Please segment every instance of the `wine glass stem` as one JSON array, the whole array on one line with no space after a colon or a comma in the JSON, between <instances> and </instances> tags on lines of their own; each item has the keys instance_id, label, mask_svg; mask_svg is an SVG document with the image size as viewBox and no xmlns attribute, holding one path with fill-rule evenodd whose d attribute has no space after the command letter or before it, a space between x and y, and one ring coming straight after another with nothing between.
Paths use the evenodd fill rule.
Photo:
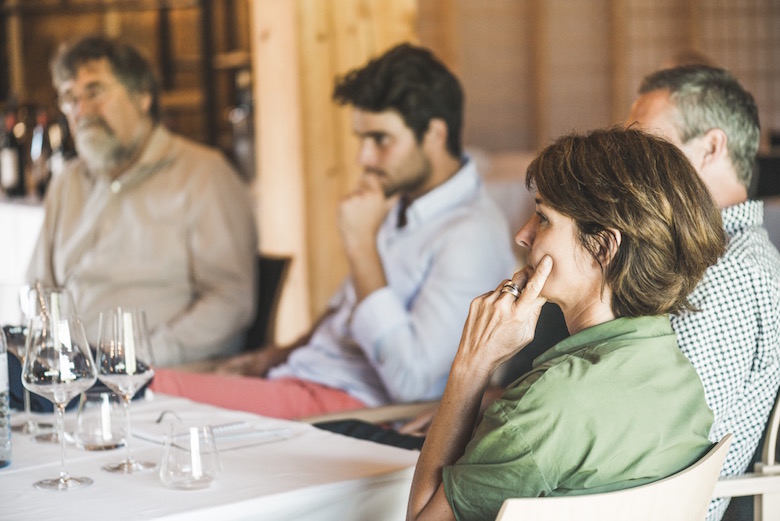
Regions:
<instances>
[{"instance_id":1,"label":"wine glass stem","mask_svg":"<svg viewBox=\"0 0 780 521\"><path fill-rule=\"evenodd\" d=\"M131 433L130 410L130 402L132 397L123 396L123 406L125 414L126 430L126 438L125 442L126 450L126 458L127 462L132 462L130 446Z\"/></svg>"},{"instance_id":2,"label":"wine glass stem","mask_svg":"<svg viewBox=\"0 0 780 521\"><path fill-rule=\"evenodd\" d=\"M66 447L64 421L64 414L65 406L62 404L55 404L55 408L57 413L56 417L57 429L61 450L61 464L60 477L61 481L68 481L69 476L66 470Z\"/></svg>"},{"instance_id":3,"label":"wine glass stem","mask_svg":"<svg viewBox=\"0 0 780 521\"><path fill-rule=\"evenodd\" d=\"M23 393L24 407L25 414L28 419L31 419L31 410L30 391L25 388Z\"/></svg>"},{"instance_id":4,"label":"wine glass stem","mask_svg":"<svg viewBox=\"0 0 780 521\"><path fill-rule=\"evenodd\" d=\"M26 420L28 426L30 431L34 431L33 430L35 423L32 418L31 409L31 402L30 391L24 386L23 393L23 399L24 409ZM22 356L18 358L23 368L25 364L25 358L26 357Z\"/></svg>"},{"instance_id":5,"label":"wine glass stem","mask_svg":"<svg viewBox=\"0 0 780 521\"><path fill-rule=\"evenodd\" d=\"M38 426L34 420L31 413L31 402L30 391L24 388L23 397L26 422L25 432L29 434L35 434Z\"/></svg>"}]
</instances>

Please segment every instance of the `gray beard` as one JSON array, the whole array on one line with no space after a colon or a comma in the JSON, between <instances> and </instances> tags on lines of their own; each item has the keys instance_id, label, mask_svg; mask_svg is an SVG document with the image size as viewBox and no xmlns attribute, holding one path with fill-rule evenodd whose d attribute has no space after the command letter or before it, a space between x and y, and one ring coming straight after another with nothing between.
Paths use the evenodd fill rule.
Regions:
<instances>
[{"instance_id":1,"label":"gray beard","mask_svg":"<svg viewBox=\"0 0 780 521\"><path fill-rule=\"evenodd\" d=\"M133 155L137 147L136 142L128 147L123 146L109 130L94 126L79 130L74 137L77 153L84 161L91 172L98 174L106 174L111 172Z\"/></svg>"}]
</instances>

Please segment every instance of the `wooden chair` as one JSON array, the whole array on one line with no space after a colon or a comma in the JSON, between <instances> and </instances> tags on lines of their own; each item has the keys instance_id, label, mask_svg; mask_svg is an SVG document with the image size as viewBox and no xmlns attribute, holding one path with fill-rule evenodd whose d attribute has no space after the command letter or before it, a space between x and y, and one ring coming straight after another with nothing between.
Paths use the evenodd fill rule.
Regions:
<instances>
[{"instance_id":1,"label":"wooden chair","mask_svg":"<svg viewBox=\"0 0 780 521\"><path fill-rule=\"evenodd\" d=\"M704 521L710 499L728 449L732 436L728 433L698 461L680 472L655 482L619 491L591 495L533 498L513 498L505 500L495 521L533 520L558 521L625 521Z\"/></svg>"},{"instance_id":2,"label":"wooden chair","mask_svg":"<svg viewBox=\"0 0 780 521\"><path fill-rule=\"evenodd\" d=\"M276 256L264 254L257 255L258 285L256 296L256 312L254 320L247 331L243 350L250 350L273 342L276 314L280 297L282 292L283 284L291 262L291 258L287 256Z\"/></svg>"},{"instance_id":3,"label":"wooden chair","mask_svg":"<svg viewBox=\"0 0 780 521\"><path fill-rule=\"evenodd\" d=\"M775 405L767 423L765 438L763 444L761 460L755 465L754 472L736 476L729 476L721 477L716 483L712 498L726 497L754 496L753 521L775 521L780 520L780 464L777 460L777 445L780 432L780 394L779 392Z\"/></svg>"}]
</instances>

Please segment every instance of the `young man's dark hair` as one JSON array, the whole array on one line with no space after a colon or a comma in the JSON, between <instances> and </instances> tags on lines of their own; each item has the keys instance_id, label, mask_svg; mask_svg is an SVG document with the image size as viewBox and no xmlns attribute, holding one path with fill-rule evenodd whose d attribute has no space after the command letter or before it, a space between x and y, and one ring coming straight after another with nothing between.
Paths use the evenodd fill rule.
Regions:
<instances>
[{"instance_id":1,"label":"young man's dark hair","mask_svg":"<svg viewBox=\"0 0 780 521\"><path fill-rule=\"evenodd\" d=\"M431 119L440 118L446 123L448 131L447 149L456 159L462 155L461 135L464 95L458 80L431 52L423 48L404 43L394 47L381 56L370 61L364 67L356 69L337 79L333 95L337 103L350 105L369 112L396 111L414 133L419 144L422 140Z\"/></svg>"}]
</instances>

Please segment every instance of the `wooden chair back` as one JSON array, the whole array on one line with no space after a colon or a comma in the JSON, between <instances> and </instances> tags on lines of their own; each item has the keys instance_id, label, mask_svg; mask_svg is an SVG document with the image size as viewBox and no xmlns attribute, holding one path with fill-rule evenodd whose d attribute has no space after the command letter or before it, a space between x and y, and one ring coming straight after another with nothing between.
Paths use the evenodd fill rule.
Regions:
<instances>
[{"instance_id":1,"label":"wooden chair back","mask_svg":"<svg viewBox=\"0 0 780 521\"><path fill-rule=\"evenodd\" d=\"M505 500L495 521L543 520L548 521L623 521L629 519L633 521L700 521L704 519L717 480L732 438L732 434L727 434L694 464L668 477L655 482L624 490L590 495L536 498L513 498Z\"/></svg>"},{"instance_id":2,"label":"wooden chair back","mask_svg":"<svg viewBox=\"0 0 780 521\"><path fill-rule=\"evenodd\" d=\"M286 256L273 256L260 253L257 258L258 280L258 286L256 294L256 311L255 318L247 332L243 350L255 349L273 341L276 314L284 282L292 259Z\"/></svg>"}]
</instances>

